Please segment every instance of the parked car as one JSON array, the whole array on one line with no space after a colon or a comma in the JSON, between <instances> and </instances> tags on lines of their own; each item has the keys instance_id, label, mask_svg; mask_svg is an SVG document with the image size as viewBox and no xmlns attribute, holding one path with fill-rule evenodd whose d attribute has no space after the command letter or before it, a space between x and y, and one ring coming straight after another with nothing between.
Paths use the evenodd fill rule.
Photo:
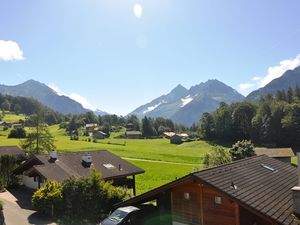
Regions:
<instances>
[{"instance_id":1,"label":"parked car","mask_svg":"<svg viewBox=\"0 0 300 225\"><path fill-rule=\"evenodd\" d=\"M144 225L145 220L155 213L156 209L156 207L151 205L142 205L140 206L133 206L123 207L119 208L112 212L110 216L109 216L100 223L100 225Z\"/></svg>"}]
</instances>

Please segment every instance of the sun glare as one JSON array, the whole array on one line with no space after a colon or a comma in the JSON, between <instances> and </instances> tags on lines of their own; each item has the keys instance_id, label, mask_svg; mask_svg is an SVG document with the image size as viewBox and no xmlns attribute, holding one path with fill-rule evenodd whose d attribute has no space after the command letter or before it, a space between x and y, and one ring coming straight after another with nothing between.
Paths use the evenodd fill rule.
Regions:
<instances>
[{"instance_id":1,"label":"sun glare","mask_svg":"<svg viewBox=\"0 0 300 225\"><path fill-rule=\"evenodd\" d=\"M133 9L134 11L134 15L138 18L140 18L142 16L142 12L143 10L141 5L139 4L135 4Z\"/></svg>"}]
</instances>

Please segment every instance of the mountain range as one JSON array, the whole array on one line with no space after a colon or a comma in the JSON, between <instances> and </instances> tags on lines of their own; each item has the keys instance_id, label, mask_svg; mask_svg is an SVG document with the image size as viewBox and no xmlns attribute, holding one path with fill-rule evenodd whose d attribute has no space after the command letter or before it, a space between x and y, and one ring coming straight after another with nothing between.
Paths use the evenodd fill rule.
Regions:
<instances>
[{"instance_id":1,"label":"mountain range","mask_svg":"<svg viewBox=\"0 0 300 225\"><path fill-rule=\"evenodd\" d=\"M188 89L179 84L167 94L161 96L137 108L127 115L137 115L141 120L144 116L153 117L163 117L172 119L175 122L188 126L198 122L201 116L205 112L212 112L218 107L220 102L231 103L245 100L246 101L256 101L262 96L269 94L274 94L279 90L286 90L290 87L300 86L300 67L294 68L296 69L286 71L281 77L273 80L265 86L250 93L246 98L235 90L223 83L217 80L209 80L194 86ZM60 95L46 85L37 81L29 80L21 84L13 86L0 85L0 93L15 96L31 97L37 100L43 104L56 111L63 114L77 114L86 112L91 110L84 108L81 104L66 96ZM93 112L98 115L105 115L106 113L100 110L97 110Z\"/></svg>"},{"instance_id":2,"label":"mountain range","mask_svg":"<svg viewBox=\"0 0 300 225\"><path fill-rule=\"evenodd\" d=\"M53 89L44 84L34 80L29 80L21 84L13 86L0 85L0 93L15 96L29 97L33 98L37 100L43 104L56 111L63 114L77 114L86 112L91 110L84 108L81 104L70 98L66 96L57 94ZM99 115L105 114L106 113L100 110L94 112Z\"/></svg>"},{"instance_id":3,"label":"mountain range","mask_svg":"<svg viewBox=\"0 0 300 225\"><path fill-rule=\"evenodd\" d=\"M144 116L153 117L160 117L158 116L169 118L175 122L181 124L189 126L193 124L198 122L203 112L210 112L214 110L218 107L220 102L224 102L229 103L240 101L245 97L232 88L221 82L217 80L208 80L207 82L201 83L198 85L193 86L189 89L187 89L181 85L179 85L176 87L169 93L151 101L151 102L139 107L128 115L135 115L142 119Z\"/></svg>"},{"instance_id":4,"label":"mountain range","mask_svg":"<svg viewBox=\"0 0 300 225\"><path fill-rule=\"evenodd\" d=\"M274 94L279 90L288 90L291 86L293 89L296 85L300 86L300 66L292 70L288 70L281 76L280 77L273 80L265 86L254 91L249 94L246 98L246 100L250 101L254 101L258 100L261 96L264 96L268 94Z\"/></svg>"}]
</instances>

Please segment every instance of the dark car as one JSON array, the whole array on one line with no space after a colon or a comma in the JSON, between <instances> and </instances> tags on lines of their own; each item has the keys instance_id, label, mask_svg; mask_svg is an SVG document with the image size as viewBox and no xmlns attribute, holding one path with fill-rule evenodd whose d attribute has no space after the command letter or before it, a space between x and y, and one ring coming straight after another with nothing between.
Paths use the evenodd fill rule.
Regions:
<instances>
[{"instance_id":1,"label":"dark car","mask_svg":"<svg viewBox=\"0 0 300 225\"><path fill-rule=\"evenodd\" d=\"M154 206L146 205L148 206L142 205L144 206L136 206L138 207L132 206L122 207L117 209L108 217L99 224L102 225L144 225L144 223L145 219L149 217L153 213L155 212L155 208Z\"/></svg>"}]
</instances>

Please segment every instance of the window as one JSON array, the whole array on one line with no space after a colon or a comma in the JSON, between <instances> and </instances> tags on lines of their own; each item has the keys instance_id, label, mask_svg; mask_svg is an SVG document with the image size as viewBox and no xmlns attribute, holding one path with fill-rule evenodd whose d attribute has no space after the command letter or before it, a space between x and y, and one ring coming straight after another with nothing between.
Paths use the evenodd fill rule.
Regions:
<instances>
[{"instance_id":1,"label":"window","mask_svg":"<svg viewBox=\"0 0 300 225\"><path fill-rule=\"evenodd\" d=\"M112 169L117 168L115 166L109 163L107 164L103 164L104 167L108 169Z\"/></svg>"},{"instance_id":2,"label":"window","mask_svg":"<svg viewBox=\"0 0 300 225\"><path fill-rule=\"evenodd\" d=\"M222 198L218 196L216 196L215 199L215 203L220 205L221 203L222 205Z\"/></svg>"},{"instance_id":3,"label":"window","mask_svg":"<svg viewBox=\"0 0 300 225\"><path fill-rule=\"evenodd\" d=\"M185 192L184 194L184 198L185 200L189 200L190 198L190 193Z\"/></svg>"}]
</instances>

